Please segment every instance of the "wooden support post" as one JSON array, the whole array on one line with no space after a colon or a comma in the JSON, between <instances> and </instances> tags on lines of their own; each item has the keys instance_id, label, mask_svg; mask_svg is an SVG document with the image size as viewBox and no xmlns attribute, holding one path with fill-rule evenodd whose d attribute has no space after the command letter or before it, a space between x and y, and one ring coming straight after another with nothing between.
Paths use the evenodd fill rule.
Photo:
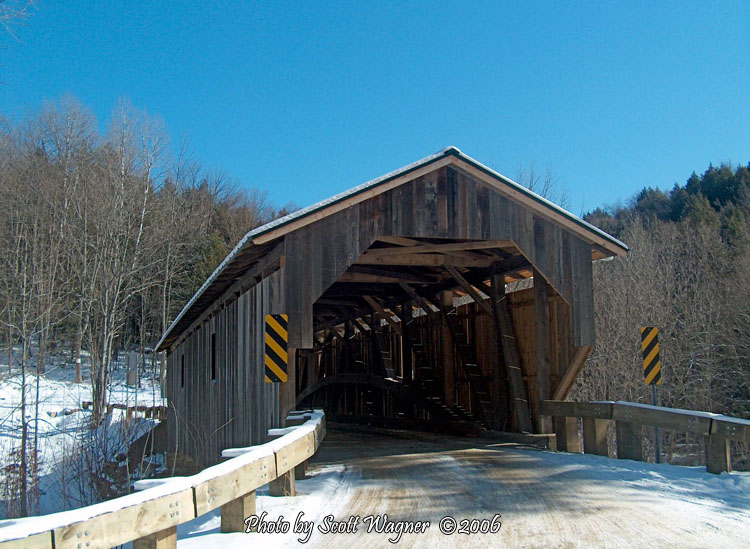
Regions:
<instances>
[{"instance_id":1,"label":"wooden support post","mask_svg":"<svg viewBox=\"0 0 750 549\"><path fill-rule=\"evenodd\" d=\"M443 362L445 403L450 406L455 405L455 352L447 319L442 315L441 322L441 353ZM446 308L452 307L453 303L453 293L449 291L445 291L440 293L440 305Z\"/></svg>"},{"instance_id":2,"label":"wooden support post","mask_svg":"<svg viewBox=\"0 0 750 549\"><path fill-rule=\"evenodd\" d=\"M714 436L705 436L706 469L710 473L719 474L723 472L732 472L729 440L725 438Z\"/></svg>"},{"instance_id":3,"label":"wooden support post","mask_svg":"<svg viewBox=\"0 0 750 549\"><path fill-rule=\"evenodd\" d=\"M308 460L306 460L301 463L295 467L294 471L295 475L295 480L305 480L308 466Z\"/></svg>"},{"instance_id":4,"label":"wooden support post","mask_svg":"<svg viewBox=\"0 0 750 549\"><path fill-rule=\"evenodd\" d=\"M132 542L133 549L176 549L177 535L177 531L175 526L163 530L135 540Z\"/></svg>"},{"instance_id":5,"label":"wooden support post","mask_svg":"<svg viewBox=\"0 0 750 549\"><path fill-rule=\"evenodd\" d=\"M642 436L642 426L639 424L621 421L615 421L616 433L617 459L629 459L637 461L643 461Z\"/></svg>"},{"instance_id":6,"label":"wooden support post","mask_svg":"<svg viewBox=\"0 0 750 549\"><path fill-rule=\"evenodd\" d=\"M269 495L274 496L296 496L295 476L294 469L292 469L269 483Z\"/></svg>"},{"instance_id":7,"label":"wooden support post","mask_svg":"<svg viewBox=\"0 0 750 549\"><path fill-rule=\"evenodd\" d=\"M401 337L401 359L403 375L405 381L412 381L417 379L416 365L414 363L412 351L412 343L413 343L410 324L412 319L412 312L411 305L409 300L403 300L401 306L401 314L396 315L400 320L399 325L401 329L400 333Z\"/></svg>"},{"instance_id":8,"label":"wooden support post","mask_svg":"<svg viewBox=\"0 0 750 549\"><path fill-rule=\"evenodd\" d=\"M549 299L550 293L549 286L546 279L534 268L534 299L535 319L536 361L537 399L534 411L537 419L538 433L552 433L552 418L548 416L542 416L539 409L541 401L550 399L551 390L550 329Z\"/></svg>"},{"instance_id":9,"label":"wooden support post","mask_svg":"<svg viewBox=\"0 0 750 549\"><path fill-rule=\"evenodd\" d=\"M578 431L578 418L574 417L554 417L553 424L556 435L556 443L558 451L573 453L581 453Z\"/></svg>"},{"instance_id":10,"label":"wooden support post","mask_svg":"<svg viewBox=\"0 0 750 549\"><path fill-rule=\"evenodd\" d=\"M511 314L505 294L505 283L492 287L495 314L501 334L501 344L503 351L504 362L506 367L513 400L513 408L520 432L529 432L533 431L530 413L527 389L523 380L523 373L521 369L521 363ZM500 265L495 263L492 267L494 273L499 274Z\"/></svg>"},{"instance_id":11,"label":"wooden support post","mask_svg":"<svg viewBox=\"0 0 750 549\"><path fill-rule=\"evenodd\" d=\"M221 506L221 532L244 532L246 526L244 521L248 517L256 514L256 492L253 491L248 494L244 495Z\"/></svg>"},{"instance_id":12,"label":"wooden support post","mask_svg":"<svg viewBox=\"0 0 750 549\"><path fill-rule=\"evenodd\" d=\"M584 453L604 456L608 456L607 431L608 420L604 419L583 418L583 439Z\"/></svg>"},{"instance_id":13,"label":"wooden support post","mask_svg":"<svg viewBox=\"0 0 750 549\"><path fill-rule=\"evenodd\" d=\"M505 295L505 276L493 271L490 281L491 287L489 288L492 305L492 321L494 332L492 339L493 354L494 358L492 396L493 394L493 408L495 412L496 420L495 429L499 431L510 431L510 394L508 370L506 366L502 342L502 332L499 317L501 313L499 305L500 297Z\"/></svg>"}]
</instances>

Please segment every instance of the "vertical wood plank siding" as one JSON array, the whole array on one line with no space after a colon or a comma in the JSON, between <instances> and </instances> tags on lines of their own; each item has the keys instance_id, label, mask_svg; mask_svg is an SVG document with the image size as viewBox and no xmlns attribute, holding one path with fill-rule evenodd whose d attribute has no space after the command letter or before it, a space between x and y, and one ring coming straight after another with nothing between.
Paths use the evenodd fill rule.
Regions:
<instances>
[{"instance_id":1,"label":"vertical wood plank siding","mask_svg":"<svg viewBox=\"0 0 750 549\"><path fill-rule=\"evenodd\" d=\"M379 236L440 237L463 239L512 240L550 285L571 307L572 335L575 345L592 345L594 340L591 253L591 245L546 219L509 200L470 177L450 167L445 167L315 222L285 236L286 256L286 293L288 297L289 329L289 343L291 347L309 349L313 345L312 305Z\"/></svg>"},{"instance_id":2,"label":"vertical wood plank siding","mask_svg":"<svg viewBox=\"0 0 750 549\"><path fill-rule=\"evenodd\" d=\"M204 322L180 344L172 349L168 357L167 392L170 404L168 423L169 439L177 451L189 456L202 467L218 462L221 450L228 447L265 443L267 430L279 425L278 385L264 382L264 315L285 312L283 274L283 269L275 272L219 309L216 314ZM216 354L217 358L216 379L211 379L211 334L216 336ZM185 358L186 377L185 386L181 388L179 366L183 354Z\"/></svg>"}]
</instances>

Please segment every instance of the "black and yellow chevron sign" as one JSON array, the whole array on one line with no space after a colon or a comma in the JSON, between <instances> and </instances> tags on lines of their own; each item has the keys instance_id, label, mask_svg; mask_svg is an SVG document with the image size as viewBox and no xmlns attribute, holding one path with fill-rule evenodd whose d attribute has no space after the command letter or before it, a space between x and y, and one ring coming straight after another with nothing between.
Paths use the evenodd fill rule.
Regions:
<instances>
[{"instance_id":1,"label":"black and yellow chevron sign","mask_svg":"<svg viewBox=\"0 0 750 549\"><path fill-rule=\"evenodd\" d=\"M641 327L641 332L643 359L644 378L647 385L662 385L660 356L659 355L658 328L653 326Z\"/></svg>"},{"instance_id":2,"label":"black and yellow chevron sign","mask_svg":"<svg viewBox=\"0 0 750 549\"><path fill-rule=\"evenodd\" d=\"M265 381L269 383L287 382L288 363L287 346L288 337L287 326L288 316L285 314L265 315Z\"/></svg>"}]
</instances>

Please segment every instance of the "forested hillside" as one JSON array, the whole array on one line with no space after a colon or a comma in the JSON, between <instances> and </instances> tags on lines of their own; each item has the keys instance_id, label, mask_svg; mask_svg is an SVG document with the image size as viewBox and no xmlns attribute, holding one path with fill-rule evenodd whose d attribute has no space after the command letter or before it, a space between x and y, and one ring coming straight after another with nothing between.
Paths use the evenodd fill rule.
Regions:
<instances>
[{"instance_id":1,"label":"forested hillside","mask_svg":"<svg viewBox=\"0 0 750 549\"><path fill-rule=\"evenodd\" d=\"M12 367L44 369L45 357L52 351L69 353L72 362L80 364L82 347L90 353L92 376L90 380L99 418L107 386L111 357L123 348L151 348L178 311L246 231L292 209L272 207L260 191L247 191L220 170L204 168L184 146L174 147L163 122L123 101L115 107L103 133L93 116L75 98L67 97L22 120L0 120L0 342ZM641 325L657 325L660 329L664 385L661 392L664 405L714 411L746 417L750 414L750 292L750 167L721 165L690 176L685 185L677 185L669 192L645 188L629 204L597 209L586 216L587 220L626 242L632 248L628 256L595 264L597 345L575 389L574 398L650 401L650 393L642 382L639 331Z\"/></svg>"},{"instance_id":2,"label":"forested hillside","mask_svg":"<svg viewBox=\"0 0 750 549\"><path fill-rule=\"evenodd\" d=\"M10 367L44 369L46 356L52 351L66 351L80 368L81 347L90 353L95 418L101 417L112 357L125 348L143 349L154 345L170 321L232 247L250 229L284 213L270 205L262 192L246 190L220 170L206 168L193 157L186 145L174 147L163 122L122 100L113 110L105 132L100 133L96 119L74 98L68 97L46 106L24 120L0 120L0 339Z\"/></svg>"},{"instance_id":3,"label":"forested hillside","mask_svg":"<svg viewBox=\"0 0 750 549\"><path fill-rule=\"evenodd\" d=\"M624 241L632 248L627 257L598 262L594 265L597 344L578 381L572 399L618 399L651 403L650 390L643 384L639 326L656 325L659 329L663 382L660 392L663 405L750 417L750 218L750 165L737 167L723 166L708 168L702 175L692 174L684 185L677 185L669 192L644 188L628 205L597 209L586 216L587 220Z\"/></svg>"}]
</instances>

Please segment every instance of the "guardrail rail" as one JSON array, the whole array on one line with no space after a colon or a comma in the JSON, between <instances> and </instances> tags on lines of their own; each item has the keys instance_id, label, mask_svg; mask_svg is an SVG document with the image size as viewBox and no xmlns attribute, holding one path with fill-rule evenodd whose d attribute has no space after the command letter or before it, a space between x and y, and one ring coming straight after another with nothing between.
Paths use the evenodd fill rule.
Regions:
<instances>
[{"instance_id":1,"label":"guardrail rail","mask_svg":"<svg viewBox=\"0 0 750 549\"><path fill-rule=\"evenodd\" d=\"M245 532L244 518L255 514L255 490L270 483L270 495L294 495L294 479L303 477L307 460L315 454L325 435L325 416L321 410L301 412L291 412L286 421L289 428L269 431L270 436L275 439L262 445L223 451L222 455L231 459L207 468L193 476L138 481L135 486L145 490L82 508L41 516L0 521L0 548L54 549L111 547L132 541L134 549L166 549L176 547L177 526L221 507L221 532Z\"/></svg>"},{"instance_id":2,"label":"guardrail rail","mask_svg":"<svg viewBox=\"0 0 750 549\"><path fill-rule=\"evenodd\" d=\"M705 436L706 471L713 473L731 471L729 440L750 442L750 420L731 417L707 412L677 409L620 401L573 402L567 401L542 401L541 414L562 419L565 423L562 429L558 429L558 437L562 436L563 440L558 440L558 447L571 451L580 451L578 427L578 418L582 418L583 452L608 456L607 427L609 421L615 421L616 458L644 461L642 427L651 426Z\"/></svg>"}]
</instances>

